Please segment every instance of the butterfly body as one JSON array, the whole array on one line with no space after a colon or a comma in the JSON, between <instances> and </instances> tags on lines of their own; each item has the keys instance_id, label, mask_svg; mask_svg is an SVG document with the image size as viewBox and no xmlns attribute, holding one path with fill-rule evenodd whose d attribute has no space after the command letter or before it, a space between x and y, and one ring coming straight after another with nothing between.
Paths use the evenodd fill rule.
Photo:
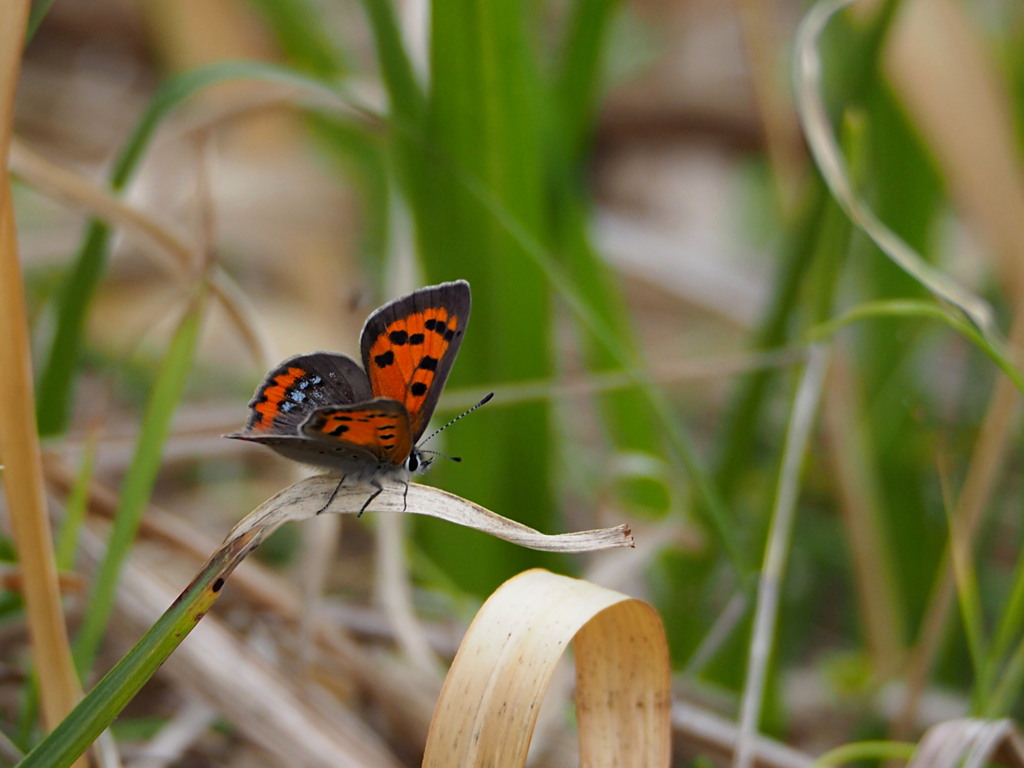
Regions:
<instances>
[{"instance_id":1,"label":"butterfly body","mask_svg":"<svg viewBox=\"0 0 1024 768\"><path fill-rule=\"evenodd\" d=\"M408 484L410 477L429 466L416 444L428 425L459 348L469 317L471 305L470 284L461 280L423 288L379 308L368 317L361 332L360 345L363 367L346 355L322 352L294 356L282 362L266 376L249 403L249 417L243 430L225 437L263 444L285 457L339 474L345 484L371 484L379 494L384 478Z\"/></svg>"}]
</instances>

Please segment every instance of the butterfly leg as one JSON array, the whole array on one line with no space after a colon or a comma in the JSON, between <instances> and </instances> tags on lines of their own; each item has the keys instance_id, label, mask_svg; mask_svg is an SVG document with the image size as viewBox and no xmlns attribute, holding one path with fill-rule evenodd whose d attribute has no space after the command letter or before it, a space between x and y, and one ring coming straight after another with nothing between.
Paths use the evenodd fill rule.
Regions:
<instances>
[{"instance_id":1,"label":"butterfly leg","mask_svg":"<svg viewBox=\"0 0 1024 768\"><path fill-rule=\"evenodd\" d=\"M362 506L357 516L360 517L372 501L383 492L384 488L377 479L373 479L370 484L377 490L369 496Z\"/></svg>"},{"instance_id":2,"label":"butterfly leg","mask_svg":"<svg viewBox=\"0 0 1024 768\"><path fill-rule=\"evenodd\" d=\"M346 478L346 476L342 476L327 502L315 513L319 515L327 510L335 498Z\"/></svg>"},{"instance_id":3,"label":"butterfly leg","mask_svg":"<svg viewBox=\"0 0 1024 768\"><path fill-rule=\"evenodd\" d=\"M409 482L406 480L403 498L403 512L407 511L407 498L409 487Z\"/></svg>"}]
</instances>

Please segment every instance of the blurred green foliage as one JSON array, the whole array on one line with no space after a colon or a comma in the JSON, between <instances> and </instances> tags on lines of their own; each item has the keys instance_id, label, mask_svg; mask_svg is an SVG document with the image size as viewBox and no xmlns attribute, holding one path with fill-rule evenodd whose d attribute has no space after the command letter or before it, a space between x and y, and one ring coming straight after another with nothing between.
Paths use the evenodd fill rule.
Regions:
<instances>
[{"instance_id":1,"label":"blurred green foliage","mask_svg":"<svg viewBox=\"0 0 1024 768\"><path fill-rule=\"evenodd\" d=\"M362 0L389 106L383 115L347 115L312 109L307 124L318 145L361 194L364 266L380 302L389 298L395 222L408 221L425 282L466 277L474 288L473 320L449 386L474 391L531 382L556 384L563 370L557 318L568 317L573 327L572 348L591 372L625 370L632 378L620 389L594 396L603 443L587 455L609 460L577 474L594 483L583 502L595 508L613 490L620 508L651 518L664 515L673 499L686 499L686 508L670 511L699 526L706 539L696 549L666 545L647 576L669 631L675 661L689 682L732 697L743 687L757 563L761 562L782 446L779 414L792 406L794 379L791 370L763 369L732 381L721 419L695 452L686 427L700 415L672 406L649 380L626 303L589 233L592 204L585 177L618 4L607 0L566 2L559 23L539 34L547 19L543 5L505 0L432 3L427 58L430 79L416 70L388 0ZM890 309L844 327L840 336L850 375L860 387L851 419L862 430L881 523L878 556L891 573L901 626L893 629L904 651L915 641L949 543L944 480L958 488L994 381L995 365L925 311L897 312L896 300L932 301L929 294L854 228L812 170L795 214L776 213L768 304L748 343L752 351L797 347L822 323L878 301ZM877 63L899 2L887 2L866 22L840 17L828 30L825 76L832 121L854 171L854 185L885 224L933 262L950 249L946 182ZM501 403L501 398L446 433L447 452L464 457L463 464L437 468L431 481L548 533L564 529L567 465L581 459L572 435L561 434L555 408L576 408L572 399ZM784 733L788 717L781 687L787 669L811 664L822 646L864 647L863 619L829 456L810 455L770 679L765 726ZM974 688L976 711L991 715L1019 713L1024 663L1024 568L1003 558L977 558L980 600L963 589L960 621L951 622L935 680L967 696ZM154 130L174 107L216 82L237 78L287 79L309 89L339 89L355 70L354 57L326 35L321 6L309 0L252 0L290 61L284 68L240 62L187 73L164 85L113 169L111 189L124 188ZM93 222L60 290L53 291L58 320L40 380L40 428L46 435L63 432L81 362L91 298L103 276L109 232ZM526 552L452 525L417 523L415 562L422 580L437 588L483 595L517 571L539 564L570 570L575 562ZM1016 117L1024 115L1024 24L998 31ZM622 485L601 474L617 451L652 457L665 472ZM1020 552L1020 528L1013 523L1022 490L1009 484L989 524L1010 540L982 544ZM957 392L942 391L936 376L952 352L961 352ZM770 200L772 179L763 174L749 181L763 186L750 199ZM858 667L858 697L878 679ZM1011 297L990 285L988 297L1003 311ZM976 614L980 610L996 630L988 642ZM712 627L723 629L721 642L705 646ZM874 734L879 724L868 714L860 725ZM727 604L741 609L722 620Z\"/></svg>"}]
</instances>

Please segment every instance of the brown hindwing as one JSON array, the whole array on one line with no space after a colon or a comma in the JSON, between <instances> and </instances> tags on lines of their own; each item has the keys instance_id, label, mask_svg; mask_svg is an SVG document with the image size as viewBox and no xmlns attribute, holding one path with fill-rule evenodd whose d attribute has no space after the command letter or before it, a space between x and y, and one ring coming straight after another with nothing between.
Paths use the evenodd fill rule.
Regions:
<instances>
[{"instance_id":1,"label":"brown hindwing","mask_svg":"<svg viewBox=\"0 0 1024 768\"><path fill-rule=\"evenodd\" d=\"M315 409L329 405L338 405L369 400L372 396L370 384L366 374L355 361L344 355L319 352L290 357L269 373L257 389L249 404L250 412L244 431L262 434L298 435L299 427Z\"/></svg>"}]
</instances>

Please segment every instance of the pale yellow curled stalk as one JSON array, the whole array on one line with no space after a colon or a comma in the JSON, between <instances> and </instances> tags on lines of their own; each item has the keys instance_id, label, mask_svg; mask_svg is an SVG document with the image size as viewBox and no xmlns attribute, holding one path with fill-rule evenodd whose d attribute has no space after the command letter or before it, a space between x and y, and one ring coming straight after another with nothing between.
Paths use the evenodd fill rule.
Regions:
<instances>
[{"instance_id":1,"label":"pale yellow curled stalk","mask_svg":"<svg viewBox=\"0 0 1024 768\"><path fill-rule=\"evenodd\" d=\"M428 735L423 764L424 768L450 768L454 766L488 766L492 768L521 768L525 762L541 702L559 658L573 640L576 660L576 708L580 745L580 764L589 768L665 768L670 764L670 670L667 643L659 616L649 604L594 584L536 569L521 574L506 582L484 604L467 632L446 679Z\"/></svg>"},{"instance_id":2,"label":"pale yellow curled stalk","mask_svg":"<svg viewBox=\"0 0 1024 768\"><path fill-rule=\"evenodd\" d=\"M907 768L981 768L993 763L1010 768L1024 768L1024 742L1010 719L990 720L969 718L943 722L930 728L922 738L912 758L907 764Z\"/></svg>"}]
</instances>

